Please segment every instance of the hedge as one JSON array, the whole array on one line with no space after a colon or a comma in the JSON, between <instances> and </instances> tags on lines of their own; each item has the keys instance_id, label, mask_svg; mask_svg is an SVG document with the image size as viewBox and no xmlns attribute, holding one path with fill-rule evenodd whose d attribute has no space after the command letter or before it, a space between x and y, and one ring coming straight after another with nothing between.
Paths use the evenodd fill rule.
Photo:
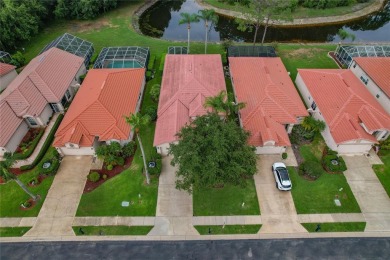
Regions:
<instances>
[{"instance_id":1,"label":"hedge","mask_svg":"<svg viewBox=\"0 0 390 260\"><path fill-rule=\"evenodd\" d=\"M160 63L159 70L162 71L164 70L164 66L165 62L166 54L162 54L161 60Z\"/></svg>"},{"instance_id":2,"label":"hedge","mask_svg":"<svg viewBox=\"0 0 390 260\"><path fill-rule=\"evenodd\" d=\"M309 177L314 180L318 179L322 174L324 170L323 170L322 166L319 162L313 161L305 161L300 165L299 170L299 174L301 175L305 175Z\"/></svg>"},{"instance_id":3,"label":"hedge","mask_svg":"<svg viewBox=\"0 0 390 260\"><path fill-rule=\"evenodd\" d=\"M32 164L28 165L21 166L20 168L22 171L29 170L33 168L40 162L51 145L54 139L54 135L56 132L64 116L63 114L60 114L57 119L54 125L46 139L40 151L35 159Z\"/></svg>"},{"instance_id":4,"label":"hedge","mask_svg":"<svg viewBox=\"0 0 390 260\"><path fill-rule=\"evenodd\" d=\"M156 57L155 55L151 55L149 61L148 66L148 70L153 70L154 68Z\"/></svg>"},{"instance_id":5,"label":"hedge","mask_svg":"<svg viewBox=\"0 0 390 260\"><path fill-rule=\"evenodd\" d=\"M16 160L23 160L29 158L34 151L39 142L43 135L45 131L43 128L38 135L32 142L29 148L28 148L27 152L23 153L14 153L13 158Z\"/></svg>"}]
</instances>

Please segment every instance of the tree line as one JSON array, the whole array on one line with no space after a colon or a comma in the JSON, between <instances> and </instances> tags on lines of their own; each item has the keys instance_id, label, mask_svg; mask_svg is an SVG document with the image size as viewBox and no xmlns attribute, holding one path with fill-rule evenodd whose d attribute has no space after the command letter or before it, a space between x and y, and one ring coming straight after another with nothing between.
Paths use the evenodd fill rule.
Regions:
<instances>
[{"instance_id":1,"label":"tree line","mask_svg":"<svg viewBox=\"0 0 390 260\"><path fill-rule=\"evenodd\" d=\"M117 0L31 0L0 0L0 50L4 51L13 52L22 42L30 40L44 25L44 24L53 19L91 19L96 17L100 14L116 7L117 5Z\"/></svg>"}]
</instances>

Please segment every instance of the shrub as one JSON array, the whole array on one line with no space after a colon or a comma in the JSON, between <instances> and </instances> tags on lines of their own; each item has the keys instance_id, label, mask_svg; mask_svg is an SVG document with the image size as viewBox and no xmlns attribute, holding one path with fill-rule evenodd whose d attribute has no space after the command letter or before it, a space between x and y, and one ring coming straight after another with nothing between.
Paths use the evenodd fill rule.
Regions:
<instances>
[{"instance_id":1,"label":"shrub","mask_svg":"<svg viewBox=\"0 0 390 260\"><path fill-rule=\"evenodd\" d=\"M390 150L390 140L389 136L386 140L382 141L379 142L379 146L381 150Z\"/></svg>"},{"instance_id":2,"label":"shrub","mask_svg":"<svg viewBox=\"0 0 390 260\"><path fill-rule=\"evenodd\" d=\"M23 67L26 63L26 59L23 54L19 51L16 52L16 53L12 55L12 58L10 63L18 68Z\"/></svg>"},{"instance_id":3,"label":"shrub","mask_svg":"<svg viewBox=\"0 0 390 260\"><path fill-rule=\"evenodd\" d=\"M97 172L91 172L88 176L88 180L92 182L96 182L100 180L100 174Z\"/></svg>"},{"instance_id":4,"label":"shrub","mask_svg":"<svg viewBox=\"0 0 390 260\"><path fill-rule=\"evenodd\" d=\"M343 159L343 158L336 155L325 155L323 158L323 164L325 169L331 172L341 172L347 170L347 168ZM337 160L337 164L335 165L331 162L335 160L336 162Z\"/></svg>"},{"instance_id":5,"label":"shrub","mask_svg":"<svg viewBox=\"0 0 390 260\"><path fill-rule=\"evenodd\" d=\"M151 121L155 121L157 118L157 107L155 106L150 106L146 108L144 112L144 115L148 115L149 116Z\"/></svg>"},{"instance_id":6,"label":"shrub","mask_svg":"<svg viewBox=\"0 0 390 260\"><path fill-rule=\"evenodd\" d=\"M166 54L164 53L161 58L159 69L161 71L163 71L164 67L165 59Z\"/></svg>"},{"instance_id":7,"label":"shrub","mask_svg":"<svg viewBox=\"0 0 390 260\"><path fill-rule=\"evenodd\" d=\"M107 170L111 171L113 169L113 165L109 164L111 165L107 165L106 169L107 167Z\"/></svg>"},{"instance_id":8,"label":"shrub","mask_svg":"<svg viewBox=\"0 0 390 260\"><path fill-rule=\"evenodd\" d=\"M109 177L108 176L107 174L103 174L102 178L105 180Z\"/></svg>"},{"instance_id":9,"label":"shrub","mask_svg":"<svg viewBox=\"0 0 390 260\"><path fill-rule=\"evenodd\" d=\"M285 151L283 154L282 152L282 159L287 159L288 155Z\"/></svg>"},{"instance_id":10,"label":"shrub","mask_svg":"<svg viewBox=\"0 0 390 260\"><path fill-rule=\"evenodd\" d=\"M306 161L302 163L299 168L299 174L302 175L308 176L311 179L315 180L319 178L322 174L323 173L323 169L321 164L315 161Z\"/></svg>"},{"instance_id":11,"label":"shrub","mask_svg":"<svg viewBox=\"0 0 390 260\"><path fill-rule=\"evenodd\" d=\"M148 161L149 162L155 162L156 164L156 166L152 168L148 166L148 170L150 174L155 175L157 175L161 173L162 167L162 158L160 154L158 154L155 152Z\"/></svg>"},{"instance_id":12,"label":"shrub","mask_svg":"<svg viewBox=\"0 0 390 260\"><path fill-rule=\"evenodd\" d=\"M126 158L134 155L136 148L136 143L133 141L130 142L124 145L122 149L122 153L123 157L125 157Z\"/></svg>"},{"instance_id":13,"label":"shrub","mask_svg":"<svg viewBox=\"0 0 390 260\"><path fill-rule=\"evenodd\" d=\"M41 129L39 133L34 139L33 141L29 143L24 145L24 146L28 148L25 151L24 148L22 153L14 153L13 158L16 160L23 160L29 158L34 151L37 145L44 133L45 132L44 129Z\"/></svg>"}]
</instances>

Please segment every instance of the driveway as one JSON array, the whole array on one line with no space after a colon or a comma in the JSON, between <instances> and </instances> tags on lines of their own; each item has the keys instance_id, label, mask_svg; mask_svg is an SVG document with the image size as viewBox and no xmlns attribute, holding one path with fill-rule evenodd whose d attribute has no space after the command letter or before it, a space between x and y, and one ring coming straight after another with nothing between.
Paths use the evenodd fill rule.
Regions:
<instances>
[{"instance_id":1,"label":"driveway","mask_svg":"<svg viewBox=\"0 0 390 260\"><path fill-rule=\"evenodd\" d=\"M281 160L279 155L260 155L257 164L258 171L254 177L258 199L259 201L263 226L260 230L260 233L284 233L307 232L300 224L298 221L298 217L292 197L291 192L287 191L280 191L276 188L274 176L271 169L273 163Z\"/></svg>"},{"instance_id":2,"label":"driveway","mask_svg":"<svg viewBox=\"0 0 390 260\"><path fill-rule=\"evenodd\" d=\"M372 168L372 167L368 159L364 156L343 156L347 166L348 170L344 172L344 174L351 189L359 205L367 223L365 231L390 231L390 199L387 194Z\"/></svg>"},{"instance_id":3,"label":"driveway","mask_svg":"<svg viewBox=\"0 0 390 260\"><path fill-rule=\"evenodd\" d=\"M34 226L24 236L73 236L75 235L72 229L72 225L81 196L83 192L87 176L88 175L92 160L92 156L66 156L63 160L40 211Z\"/></svg>"},{"instance_id":4,"label":"driveway","mask_svg":"<svg viewBox=\"0 0 390 260\"><path fill-rule=\"evenodd\" d=\"M158 198L157 205L155 226L148 235L195 235L199 233L192 226L193 206L192 195L185 191L180 191L176 189L175 184L176 176L175 174L176 168L170 165L171 157L164 157L162 161L163 168L159 179Z\"/></svg>"}]
</instances>

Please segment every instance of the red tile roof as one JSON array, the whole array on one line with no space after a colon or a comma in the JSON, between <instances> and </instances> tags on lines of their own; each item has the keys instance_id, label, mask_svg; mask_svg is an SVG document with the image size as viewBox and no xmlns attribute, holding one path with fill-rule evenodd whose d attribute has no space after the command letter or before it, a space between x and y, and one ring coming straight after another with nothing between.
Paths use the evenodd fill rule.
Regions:
<instances>
[{"instance_id":1,"label":"red tile roof","mask_svg":"<svg viewBox=\"0 0 390 260\"><path fill-rule=\"evenodd\" d=\"M34 58L12 82L8 86L1 95L1 100L6 99L12 108L19 117L26 114L33 115L39 115L48 103L56 103L60 102L66 91L74 79L78 71L83 64L83 58L77 56L56 48L52 48Z\"/></svg>"},{"instance_id":2,"label":"red tile roof","mask_svg":"<svg viewBox=\"0 0 390 260\"><path fill-rule=\"evenodd\" d=\"M308 114L280 58L236 57L229 57L230 70L237 99L238 102L243 102L247 105L240 112L243 128L251 133L248 143L254 146L262 146L267 142L275 142L275 146L287 146L291 145L286 131L283 125L297 123L297 117L307 116Z\"/></svg>"},{"instance_id":3,"label":"red tile roof","mask_svg":"<svg viewBox=\"0 0 390 260\"><path fill-rule=\"evenodd\" d=\"M390 116L375 99L355 75L350 70L334 69L299 69L298 72L311 94L327 124L336 143L339 144L354 140L368 140L372 142L376 142L375 137L365 131L361 124L362 122L368 130L372 131L385 129L390 131Z\"/></svg>"},{"instance_id":4,"label":"red tile roof","mask_svg":"<svg viewBox=\"0 0 390 260\"><path fill-rule=\"evenodd\" d=\"M388 97L390 97L390 57L358 57L354 59L356 62L367 74L378 86L380 88L385 92Z\"/></svg>"},{"instance_id":5,"label":"red tile roof","mask_svg":"<svg viewBox=\"0 0 390 260\"><path fill-rule=\"evenodd\" d=\"M0 130L1 128L0 135L0 147L5 147L5 146L9 141L23 120L22 118L17 117L7 102L3 101L2 103L0 100Z\"/></svg>"},{"instance_id":6,"label":"red tile roof","mask_svg":"<svg viewBox=\"0 0 390 260\"><path fill-rule=\"evenodd\" d=\"M15 66L8 64L0 62L0 77L5 75L7 74L16 68Z\"/></svg>"},{"instance_id":7,"label":"red tile roof","mask_svg":"<svg viewBox=\"0 0 390 260\"><path fill-rule=\"evenodd\" d=\"M172 142L177 140L176 135L184 125L190 121L190 117L202 116L208 112L203 106L206 97L215 96L222 91L226 89L222 66L221 55L167 55L165 60L164 71L161 88L158 110L158 116L154 140L154 146Z\"/></svg>"},{"instance_id":8,"label":"red tile roof","mask_svg":"<svg viewBox=\"0 0 390 260\"><path fill-rule=\"evenodd\" d=\"M145 68L137 69L93 69L89 71L84 81L65 116L55 136L54 146L59 147L63 146L67 143L79 144L82 148L92 146L95 137L99 137L99 141L105 141L113 139L120 140L127 140L130 134L131 128L125 121L124 116L128 116L131 113L135 113L137 102L142 89L145 75Z\"/></svg>"}]
</instances>

